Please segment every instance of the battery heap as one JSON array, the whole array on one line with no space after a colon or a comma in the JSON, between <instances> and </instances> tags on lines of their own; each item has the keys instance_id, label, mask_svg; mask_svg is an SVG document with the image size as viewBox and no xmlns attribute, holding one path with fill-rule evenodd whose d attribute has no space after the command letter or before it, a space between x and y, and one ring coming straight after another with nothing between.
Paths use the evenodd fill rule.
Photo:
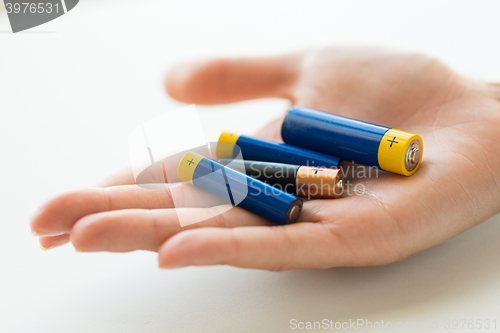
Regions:
<instances>
[{"instance_id":1,"label":"battery heap","mask_svg":"<svg viewBox=\"0 0 500 333\"><path fill-rule=\"evenodd\" d=\"M309 199L313 198L334 199L341 198L345 187L345 180L340 165L341 160L362 164L406 176L411 176L416 172L422 160L423 142L419 135L303 107L294 105L288 112L284 120L281 131L284 144L258 138L227 132L222 133L217 143L216 154L219 161L191 152L184 156L178 166L178 174L179 178L222 198L229 198L232 203L262 216L282 225L293 223L299 218L303 203L302 197ZM222 183L213 179L225 179Z\"/></svg>"}]
</instances>

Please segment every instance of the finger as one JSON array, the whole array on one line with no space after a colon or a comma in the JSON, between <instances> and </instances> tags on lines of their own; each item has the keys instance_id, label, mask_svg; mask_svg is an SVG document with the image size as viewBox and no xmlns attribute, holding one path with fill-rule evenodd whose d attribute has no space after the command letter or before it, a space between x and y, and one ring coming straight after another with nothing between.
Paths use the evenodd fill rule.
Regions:
<instances>
[{"instance_id":1,"label":"finger","mask_svg":"<svg viewBox=\"0 0 500 333\"><path fill-rule=\"evenodd\" d=\"M148 189L130 185L128 186L122 186L97 189L94 188L81 190L61 195L49 201L40 207L33 215L30 221L32 231L35 235L42 236L58 235L64 233L68 233L75 222L79 219L87 215L107 211L135 208L153 209L162 208L169 208L173 207L171 186L165 185L160 189Z\"/></svg>"},{"instance_id":2,"label":"finger","mask_svg":"<svg viewBox=\"0 0 500 333\"><path fill-rule=\"evenodd\" d=\"M68 233L76 221L85 216L101 212L135 208L144 209L180 208L189 207L211 207L227 203L224 200L187 183L177 183L175 184L155 184L154 187L121 186L99 189L88 189L61 195L51 200L37 211L31 219L31 226L33 234L47 236Z\"/></svg>"},{"instance_id":3,"label":"finger","mask_svg":"<svg viewBox=\"0 0 500 333\"><path fill-rule=\"evenodd\" d=\"M101 188L116 186L127 185L135 185L136 183L133 173L131 168L126 168L112 175L107 177L96 184L95 186Z\"/></svg>"},{"instance_id":4,"label":"finger","mask_svg":"<svg viewBox=\"0 0 500 333\"><path fill-rule=\"evenodd\" d=\"M70 235L68 234L61 234L61 235L46 237L40 237L39 240L40 247L44 250L48 250L65 244L69 242L70 240Z\"/></svg>"},{"instance_id":5,"label":"finger","mask_svg":"<svg viewBox=\"0 0 500 333\"><path fill-rule=\"evenodd\" d=\"M262 227L236 228L231 229L209 228L185 231L174 236L159 248L159 265L163 268L169 268L182 267L190 265L231 265L236 267L265 269L275 271L302 268L323 268L343 265L349 254L336 237L332 237L328 224L318 223L300 223L295 225L279 226L270 228Z\"/></svg>"},{"instance_id":6,"label":"finger","mask_svg":"<svg viewBox=\"0 0 500 333\"><path fill-rule=\"evenodd\" d=\"M160 245L172 236L184 230L212 226L220 227L247 226L260 226L272 224L267 220L238 207L228 205L206 208L193 208L146 210L124 210L102 213L86 216L77 222L71 232L71 241L77 250L89 252L97 251L124 252L138 250L145 250L156 251ZM188 218L188 222L199 221L199 222L182 228L180 223L183 218Z\"/></svg>"},{"instance_id":7,"label":"finger","mask_svg":"<svg viewBox=\"0 0 500 333\"><path fill-rule=\"evenodd\" d=\"M221 205L208 208L191 208L148 210L126 210L106 212L87 216L79 220L74 226L71 232L71 240L76 248L81 251L96 251L125 252L143 249L154 251L169 238L178 233L187 230L208 227L219 227L228 228L248 226L275 226L276 224L264 218L238 207L233 208L229 205ZM316 212L322 208L323 202L306 202L299 221L314 220L321 218ZM181 221L184 224L194 223L181 228Z\"/></svg>"},{"instance_id":8,"label":"finger","mask_svg":"<svg viewBox=\"0 0 500 333\"><path fill-rule=\"evenodd\" d=\"M302 54L296 53L282 56L259 58L230 58L193 61L179 64L169 70L165 80L165 87L169 95L182 102L200 104L215 104L230 103L250 99L270 97L292 98L291 93L291 88L298 75Z\"/></svg>"}]
</instances>

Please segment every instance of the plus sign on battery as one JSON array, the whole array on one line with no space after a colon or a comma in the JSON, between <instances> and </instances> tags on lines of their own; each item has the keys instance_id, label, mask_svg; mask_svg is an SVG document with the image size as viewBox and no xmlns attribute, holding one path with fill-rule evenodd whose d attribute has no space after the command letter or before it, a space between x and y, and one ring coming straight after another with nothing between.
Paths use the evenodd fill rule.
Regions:
<instances>
[{"instance_id":1,"label":"plus sign on battery","mask_svg":"<svg viewBox=\"0 0 500 333\"><path fill-rule=\"evenodd\" d=\"M317 169L314 169L316 175L319 171L325 171L323 170L318 167Z\"/></svg>"},{"instance_id":2,"label":"plus sign on battery","mask_svg":"<svg viewBox=\"0 0 500 333\"><path fill-rule=\"evenodd\" d=\"M392 143L390 145L391 148L393 144L396 143L396 144L400 142L396 141L395 142L396 138L395 136L392 140L386 140Z\"/></svg>"}]
</instances>

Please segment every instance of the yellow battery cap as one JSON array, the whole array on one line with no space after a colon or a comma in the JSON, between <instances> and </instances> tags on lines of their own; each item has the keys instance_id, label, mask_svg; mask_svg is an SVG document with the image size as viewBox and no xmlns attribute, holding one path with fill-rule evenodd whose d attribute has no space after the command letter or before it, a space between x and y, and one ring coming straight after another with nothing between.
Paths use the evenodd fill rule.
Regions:
<instances>
[{"instance_id":1,"label":"yellow battery cap","mask_svg":"<svg viewBox=\"0 0 500 333\"><path fill-rule=\"evenodd\" d=\"M423 154L423 141L419 135L395 129L390 129L385 133L379 146L378 155L378 161L381 169L407 176L413 175L417 170L421 162Z\"/></svg>"},{"instance_id":2,"label":"yellow battery cap","mask_svg":"<svg viewBox=\"0 0 500 333\"><path fill-rule=\"evenodd\" d=\"M205 157L199 154L191 152L184 155L178 165L177 174L180 179L184 181L192 183L194 171L199 162Z\"/></svg>"},{"instance_id":3,"label":"yellow battery cap","mask_svg":"<svg viewBox=\"0 0 500 333\"><path fill-rule=\"evenodd\" d=\"M219 138L216 149L216 154L219 159L222 158L233 158L233 153L234 147L237 141L240 136L241 135L229 132L222 132L222 133Z\"/></svg>"}]
</instances>

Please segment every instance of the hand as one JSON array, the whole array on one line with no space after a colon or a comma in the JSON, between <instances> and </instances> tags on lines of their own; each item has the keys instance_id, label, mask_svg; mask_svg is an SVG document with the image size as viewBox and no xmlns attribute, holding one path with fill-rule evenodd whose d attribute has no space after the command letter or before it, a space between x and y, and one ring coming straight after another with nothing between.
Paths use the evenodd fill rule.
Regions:
<instances>
[{"instance_id":1,"label":"hand","mask_svg":"<svg viewBox=\"0 0 500 333\"><path fill-rule=\"evenodd\" d=\"M170 197L171 185L159 190L146 190L135 186L130 170L108 179L100 188L83 190L59 196L45 204L32 218L31 227L43 247L52 247L71 240L77 249L83 251L130 251L140 249L158 251L160 267L174 267L222 264L279 271L300 268L325 268L339 266L368 266L392 263L445 241L478 224L500 211L500 90L497 85L474 81L459 75L439 60L420 54L390 52L372 48L330 47L270 58L224 59L191 62L179 65L170 70L165 83L168 94L182 102L199 104L218 104L265 97L288 98L292 103L420 134L424 142L424 157L419 171L411 178L380 171L379 177L354 180L365 187L364 193L337 200L312 200L306 202L298 224L274 227L269 221L238 207L204 222L185 228L180 228ZM280 141L279 129L282 119L278 119L263 129L258 135ZM193 213L204 212L199 208L193 208Z\"/></svg>"}]
</instances>

